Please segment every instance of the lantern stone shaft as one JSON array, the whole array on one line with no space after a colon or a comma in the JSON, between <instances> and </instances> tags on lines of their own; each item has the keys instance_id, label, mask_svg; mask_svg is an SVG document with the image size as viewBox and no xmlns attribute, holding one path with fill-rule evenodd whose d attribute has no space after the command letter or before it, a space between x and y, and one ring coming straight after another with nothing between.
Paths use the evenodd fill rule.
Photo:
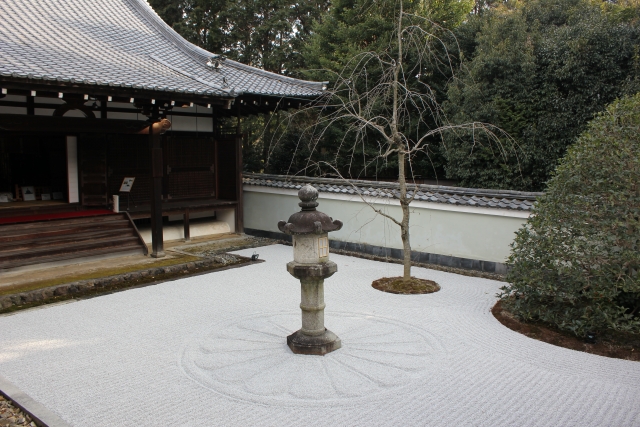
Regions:
<instances>
[{"instance_id":1,"label":"lantern stone shaft","mask_svg":"<svg viewBox=\"0 0 640 427\"><path fill-rule=\"evenodd\" d=\"M338 230L342 227L342 221L334 220L325 214L316 210L318 193L311 185L305 185L298 193L302 210L292 215L288 221L279 221L278 226L282 232L292 235L294 256L294 260L287 264L287 269L290 274L301 281L301 294L302 328L287 337L287 344L295 354L323 355L341 347L341 341L335 334L325 328L324 323L324 279L329 277L337 271L337 265L329 260L328 232Z\"/></svg>"}]
</instances>

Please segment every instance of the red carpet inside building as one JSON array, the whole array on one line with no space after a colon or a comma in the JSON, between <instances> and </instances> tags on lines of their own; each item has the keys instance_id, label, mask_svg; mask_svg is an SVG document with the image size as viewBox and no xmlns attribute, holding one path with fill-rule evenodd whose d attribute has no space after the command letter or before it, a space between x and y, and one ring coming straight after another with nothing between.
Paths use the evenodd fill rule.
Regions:
<instances>
[{"instance_id":1,"label":"red carpet inside building","mask_svg":"<svg viewBox=\"0 0 640 427\"><path fill-rule=\"evenodd\" d=\"M102 209L100 210L86 210L82 211L60 212L55 213L21 216L0 218L0 224L23 223L29 222L62 219L93 216L113 214L115 212L108 210Z\"/></svg>"}]
</instances>

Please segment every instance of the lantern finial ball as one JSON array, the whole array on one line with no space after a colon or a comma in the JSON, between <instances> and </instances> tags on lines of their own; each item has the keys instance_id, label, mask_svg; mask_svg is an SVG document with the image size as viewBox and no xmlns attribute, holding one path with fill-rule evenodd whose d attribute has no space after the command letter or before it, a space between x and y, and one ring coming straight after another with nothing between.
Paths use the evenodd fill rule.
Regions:
<instances>
[{"instance_id":1,"label":"lantern finial ball","mask_svg":"<svg viewBox=\"0 0 640 427\"><path fill-rule=\"evenodd\" d=\"M314 210L318 205L317 201L318 197L318 191L312 186L307 184L298 191L298 196L301 201L298 205L305 210Z\"/></svg>"}]
</instances>

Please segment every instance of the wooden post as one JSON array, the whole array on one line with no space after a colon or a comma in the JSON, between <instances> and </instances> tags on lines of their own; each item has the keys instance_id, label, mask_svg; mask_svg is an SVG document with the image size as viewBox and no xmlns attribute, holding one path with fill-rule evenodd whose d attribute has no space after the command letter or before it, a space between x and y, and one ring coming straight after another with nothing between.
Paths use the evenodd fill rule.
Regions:
<instances>
[{"instance_id":1,"label":"wooden post","mask_svg":"<svg viewBox=\"0 0 640 427\"><path fill-rule=\"evenodd\" d=\"M219 174L218 151L218 141L221 135L221 126L217 118L216 113L216 109L212 108L212 127L214 136L212 141L214 145L214 169L215 199L219 199Z\"/></svg>"},{"instance_id":2,"label":"wooden post","mask_svg":"<svg viewBox=\"0 0 640 427\"><path fill-rule=\"evenodd\" d=\"M163 173L162 134L153 132L153 126L149 126L149 131L151 155L152 188L151 195L151 223L152 245L152 251L151 256L156 258L165 257L163 245L163 227L162 204L162 185Z\"/></svg>"},{"instance_id":3,"label":"wooden post","mask_svg":"<svg viewBox=\"0 0 640 427\"><path fill-rule=\"evenodd\" d=\"M35 98L32 96L27 96L27 115L31 116L35 115Z\"/></svg>"},{"instance_id":4,"label":"wooden post","mask_svg":"<svg viewBox=\"0 0 640 427\"><path fill-rule=\"evenodd\" d=\"M184 214L184 232L185 242L189 242L191 240L190 237L189 213L189 209L187 208L186 208Z\"/></svg>"},{"instance_id":5,"label":"wooden post","mask_svg":"<svg viewBox=\"0 0 640 427\"><path fill-rule=\"evenodd\" d=\"M100 118L103 119L107 119L108 115L108 106L107 101L108 103L108 98L109 97L105 96L100 99Z\"/></svg>"}]
</instances>

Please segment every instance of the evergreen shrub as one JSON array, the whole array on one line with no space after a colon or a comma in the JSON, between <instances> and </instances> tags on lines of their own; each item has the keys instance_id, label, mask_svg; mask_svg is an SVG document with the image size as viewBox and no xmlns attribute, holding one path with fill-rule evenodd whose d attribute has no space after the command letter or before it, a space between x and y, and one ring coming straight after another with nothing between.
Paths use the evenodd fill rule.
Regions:
<instances>
[{"instance_id":1,"label":"evergreen shrub","mask_svg":"<svg viewBox=\"0 0 640 427\"><path fill-rule=\"evenodd\" d=\"M546 193L537 201L533 214L517 233L508 262L510 269L507 277L508 285L502 288L501 298L507 309L525 321L541 321L571 332L578 336L584 336L589 332L612 330L640 334L640 187L640 94L616 101L593 119L561 161L548 185Z\"/></svg>"}]
</instances>

